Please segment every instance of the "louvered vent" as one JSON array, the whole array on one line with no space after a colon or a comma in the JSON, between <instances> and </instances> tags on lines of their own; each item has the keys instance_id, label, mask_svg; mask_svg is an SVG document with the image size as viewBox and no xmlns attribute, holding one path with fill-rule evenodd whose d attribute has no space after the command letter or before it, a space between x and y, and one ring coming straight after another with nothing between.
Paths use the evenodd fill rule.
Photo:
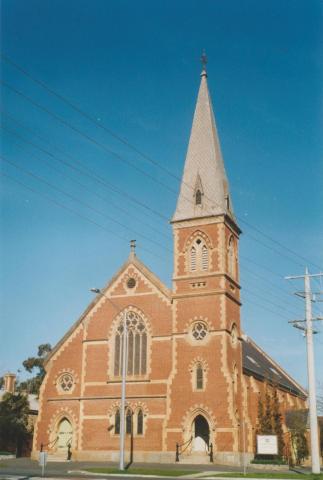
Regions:
<instances>
[{"instance_id":1,"label":"louvered vent","mask_svg":"<svg viewBox=\"0 0 323 480\"><path fill-rule=\"evenodd\" d=\"M190 264L191 270L191 271L195 271L196 269L196 250L194 246L191 249L191 256L190 260L191 266Z\"/></svg>"},{"instance_id":2,"label":"louvered vent","mask_svg":"<svg viewBox=\"0 0 323 480\"><path fill-rule=\"evenodd\" d=\"M206 246L204 245L203 244L202 251L202 270L208 270L208 250Z\"/></svg>"}]
</instances>

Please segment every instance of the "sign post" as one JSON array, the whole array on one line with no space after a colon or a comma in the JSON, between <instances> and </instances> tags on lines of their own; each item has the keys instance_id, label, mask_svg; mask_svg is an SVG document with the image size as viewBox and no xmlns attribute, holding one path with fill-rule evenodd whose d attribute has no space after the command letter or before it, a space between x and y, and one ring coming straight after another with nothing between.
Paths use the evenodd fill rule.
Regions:
<instances>
[{"instance_id":1,"label":"sign post","mask_svg":"<svg viewBox=\"0 0 323 480\"><path fill-rule=\"evenodd\" d=\"M39 464L42 468L42 477L44 477L45 468L47 461L47 452L41 451L39 453Z\"/></svg>"}]
</instances>

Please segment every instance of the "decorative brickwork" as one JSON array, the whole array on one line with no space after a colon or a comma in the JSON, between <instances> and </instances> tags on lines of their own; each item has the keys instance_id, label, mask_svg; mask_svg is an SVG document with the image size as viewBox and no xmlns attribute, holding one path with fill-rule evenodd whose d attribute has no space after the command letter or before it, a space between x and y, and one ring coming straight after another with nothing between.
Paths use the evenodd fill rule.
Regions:
<instances>
[{"instance_id":1,"label":"decorative brickwork","mask_svg":"<svg viewBox=\"0 0 323 480\"><path fill-rule=\"evenodd\" d=\"M221 463L239 463L242 449L242 421L246 428L247 452L253 456L259 396L264 394L267 378L278 378L278 397L282 410L305 407L306 392L254 343L242 334L240 318L240 297L238 247L240 230L235 221L205 73L203 70L199 94L177 207L172 222L174 245L174 267L172 289L168 289L135 255L133 245L129 258L52 351L46 363L46 374L40 393L40 410L34 437L33 455L36 459L41 445L49 443L49 453L66 452L66 442L71 442L73 459L88 460L119 460L120 434L121 355L123 340L123 321L126 314L128 327L127 376L126 395L128 416L125 446L128 453L132 447L133 461L174 461L176 443L191 442L186 455L198 453L200 461L206 461L206 454L212 442L215 460Z\"/></svg>"}]
</instances>

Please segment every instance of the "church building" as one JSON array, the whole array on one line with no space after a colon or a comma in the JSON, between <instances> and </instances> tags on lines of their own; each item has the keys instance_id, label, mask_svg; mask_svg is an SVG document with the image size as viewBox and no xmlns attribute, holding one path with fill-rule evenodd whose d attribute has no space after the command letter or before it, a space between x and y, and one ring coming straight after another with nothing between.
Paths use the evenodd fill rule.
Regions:
<instances>
[{"instance_id":1,"label":"church building","mask_svg":"<svg viewBox=\"0 0 323 480\"><path fill-rule=\"evenodd\" d=\"M208 87L206 70L204 65L201 79L177 205L171 223L173 231L174 251L172 289L167 288L138 258L133 243L128 259L54 348L46 360L46 375L40 391L38 419L34 435L33 456L37 456L42 444L53 458L66 455L69 448L73 459L119 461L120 415L124 318L127 322L125 447L127 460L131 454L134 461L175 462L176 444L180 445L178 450L180 462L209 462L212 449L214 462L222 464L240 464L242 450L246 448L249 460L254 456L258 401L267 388L277 388L281 411L305 408L307 393L280 366L243 333L240 319L239 244L240 229L235 218Z\"/></svg>"}]
</instances>

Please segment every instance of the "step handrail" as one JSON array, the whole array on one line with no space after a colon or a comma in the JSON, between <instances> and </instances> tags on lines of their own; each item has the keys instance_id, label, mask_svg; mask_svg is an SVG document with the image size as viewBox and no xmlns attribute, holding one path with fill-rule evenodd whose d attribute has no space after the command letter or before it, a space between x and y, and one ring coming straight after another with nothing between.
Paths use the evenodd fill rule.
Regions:
<instances>
[{"instance_id":1,"label":"step handrail","mask_svg":"<svg viewBox=\"0 0 323 480\"><path fill-rule=\"evenodd\" d=\"M46 444L41 443L40 450L42 452L43 452L43 448L48 446L52 444L52 446L54 446L56 442L57 442L59 437L57 436L53 441L49 442Z\"/></svg>"},{"instance_id":2,"label":"step handrail","mask_svg":"<svg viewBox=\"0 0 323 480\"><path fill-rule=\"evenodd\" d=\"M176 443L176 454L175 461L178 462L179 462L179 455L183 453L189 446L193 439L193 436L191 436L189 440L188 440L182 444ZM184 446L185 444L185 448L184 449L180 451L180 448Z\"/></svg>"}]
</instances>

